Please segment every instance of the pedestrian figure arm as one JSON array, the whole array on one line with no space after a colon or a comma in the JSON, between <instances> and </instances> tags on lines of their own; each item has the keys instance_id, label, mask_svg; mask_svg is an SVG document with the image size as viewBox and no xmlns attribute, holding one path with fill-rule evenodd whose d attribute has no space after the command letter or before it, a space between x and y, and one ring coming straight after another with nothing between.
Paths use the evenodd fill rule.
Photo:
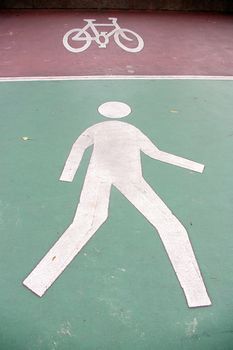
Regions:
<instances>
[{"instance_id":1,"label":"pedestrian figure arm","mask_svg":"<svg viewBox=\"0 0 233 350\"><path fill-rule=\"evenodd\" d=\"M89 129L88 128L85 132L80 135L73 145L67 159L61 175L60 177L60 181L63 181L72 182L76 172L78 168L82 158L85 150L90 146L93 144L93 139L92 135L89 131Z\"/></svg>"},{"instance_id":2,"label":"pedestrian figure arm","mask_svg":"<svg viewBox=\"0 0 233 350\"><path fill-rule=\"evenodd\" d=\"M146 154L152 158L160 161L174 165L194 171L201 173L202 173L204 169L204 165L187 159L182 157L171 154L160 150L144 135L142 135L141 140L141 150Z\"/></svg>"}]
</instances>

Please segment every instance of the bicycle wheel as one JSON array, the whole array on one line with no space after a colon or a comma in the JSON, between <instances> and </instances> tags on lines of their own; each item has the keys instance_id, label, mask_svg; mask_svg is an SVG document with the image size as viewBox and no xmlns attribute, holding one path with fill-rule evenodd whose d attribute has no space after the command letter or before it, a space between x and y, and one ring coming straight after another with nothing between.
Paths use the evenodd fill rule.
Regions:
<instances>
[{"instance_id":1,"label":"bicycle wheel","mask_svg":"<svg viewBox=\"0 0 233 350\"><path fill-rule=\"evenodd\" d=\"M126 29L119 29L114 35L114 39L118 46L122 48L124 50L128 52L138 52L142 50L144 46L144 42L142 38L136 33L130 30ZM131 42L136 40L137 47L127 47L125 41L123 44L122 40ZM129 34L129 36L126 35Z\"/></svg>"},{"instance_id":2,"label":"bicycle wheel","mask_svg":"<svg viewBox=\"0 0 233 350\"><path fill-rule=\"evenodd\" d=\"M64 35L63 40L63 44L68 51L76 53L81 52L85 50L90 46L91 42L91 37L89 33L79 28L75 28L77 29L72 29L70 30ZM80 43L83 45L78 45ZM74 43L77 43L75 46Z\"/></svg>"}]
</instances>

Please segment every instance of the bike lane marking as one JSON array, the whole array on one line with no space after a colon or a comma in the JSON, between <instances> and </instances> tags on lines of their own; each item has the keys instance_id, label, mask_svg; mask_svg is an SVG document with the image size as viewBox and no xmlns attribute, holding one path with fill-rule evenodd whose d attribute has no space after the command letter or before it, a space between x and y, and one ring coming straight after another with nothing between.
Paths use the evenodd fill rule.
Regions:
<instances>
[{"instance_id":1,"label":"bike lane marking","mask_svg":"<svg viewBox=\"0 0 233 350\"><path fill-rule=\"evenodd\" d=\"M232 65L233 54L230 48L233 44L231 15L227 16L216 14L197 14L145 12L102 12L42 11L4 11L0 13L1 47L0 76L27 76L104 75L148 75L152 74L163 75L233 75ZM98 22L106 23L109 16L117 17L119 25L140 34L144 41L144 48L140 52L134 53L125 52L111 39L106 49L99 49L95 42L85 51L77 54L67 51L61 41L68 30L83 26L83 18L92 18L93 14Z\"/></svg>"},{"instance_id":2,"label":"bike lane marking","mask_svg":"<svg viewBox=\"0 0 233 350\"><path fill-rule=\"evenodd\" d=\"M117 24L118 19L109 17L108 20L111 23L100 23L96 22L96 19L83 19L84 23L87 22L83 28L73 29L69 30L63 37L63 44L66 49L71 52L75 53L79 53L87 50L94 41L100 49L104 48L106 49L112 36L116 44L122 49L127 52L135 53L141 51L144 46L144 42L140 35L126 28L121 28L118 23ZM110 30L106 32L106 28ZM104 29L104 31L100 29Z\"/></svg>"}]
</instances>

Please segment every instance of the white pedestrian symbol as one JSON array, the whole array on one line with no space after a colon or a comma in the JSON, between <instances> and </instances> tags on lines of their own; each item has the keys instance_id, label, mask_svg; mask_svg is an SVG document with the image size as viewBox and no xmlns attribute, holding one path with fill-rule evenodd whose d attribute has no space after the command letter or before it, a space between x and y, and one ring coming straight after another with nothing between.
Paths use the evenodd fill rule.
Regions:
<instances>
[{"instance_id":1,"label":"white pedestrian symbol","mask_svg":"<svg viewBox=\"0 0 233 350\"><path fill-rule=\"evenodd\" d=\"M98 44L99 48L105 48L109 42L109 38L113 35L116 44L124 50L128 52L133 52L133 53L141 51L143 49L144 45L143 39L138 34L131 30L120 27L117 22L117 18L110 18L109 19L112 23L103 24L99 23L93 23L97 20L93 19L83 19L88 23L82 28L77 28L69 30L63 37L63 43L66 49L72 52L77 53L86 50L91 44L93 40ZM98 31L96 27L114 27L110 32L104 31ZM126 44L133 42L132 46Z\"/></svg>"},{"instance_id":2,"label":"white pedestrian symbol","mask_svg":"<svg viewBox=\"0 0 233 350\"><path fill-rule=\"evenodd\" d=\"M64 233L26 279L22 282L37 295L42 296L99 228L107 220L111 186L113 185L135 206L156 229L163 243L186 297L189 307L194 307L211 305L188 235L186 229L144 179L142 173L140 151L154 159L202 173L205 166L195 162L172 154L161 151L138 129L129 123L113 120L98 123L90 127L81 134L73 145L60 178L61 181L72 181L78 168L84 152L89 146L94 145L92 154L77 208L73 221ZM99 113L108 118L123 118L131 113L131 109L127 104L120 102L106 102L98 108Z\"/></svg>"}]
</instances>

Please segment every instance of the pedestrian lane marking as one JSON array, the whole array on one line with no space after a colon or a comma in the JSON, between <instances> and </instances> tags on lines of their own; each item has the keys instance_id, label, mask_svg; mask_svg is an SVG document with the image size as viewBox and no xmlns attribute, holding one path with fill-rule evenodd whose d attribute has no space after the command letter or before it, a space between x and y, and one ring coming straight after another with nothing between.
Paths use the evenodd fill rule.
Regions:
<instances>
[{"instance_id":1,"label":"pedestrian lane marking","mask_svg":"<svg viewBox=\"0 0 233 350\"><path fill-rule=\"evenodd\" d=\"M144 133L131 124L116 120L97 123L87 129L77 138L72 147L60 177L61 181L72 182L86 149L93 145L93 150L77 209L73 221L59 239L24 281L24 285L41 297L59 276L99 228L107 220L111 187L116 187L145 217L157 231L163 243L181 286L184 291L189 307L194 307L211 305L186 229L145 180L142 174L141 157L141 151L156 160L201 173L202 173L205 165L159 150L154 144ZM98 108L99 113L108 118L123 118L131 113L131 108L127 104L116 101L107 101Z\"/></svg>"}]
</instances>

